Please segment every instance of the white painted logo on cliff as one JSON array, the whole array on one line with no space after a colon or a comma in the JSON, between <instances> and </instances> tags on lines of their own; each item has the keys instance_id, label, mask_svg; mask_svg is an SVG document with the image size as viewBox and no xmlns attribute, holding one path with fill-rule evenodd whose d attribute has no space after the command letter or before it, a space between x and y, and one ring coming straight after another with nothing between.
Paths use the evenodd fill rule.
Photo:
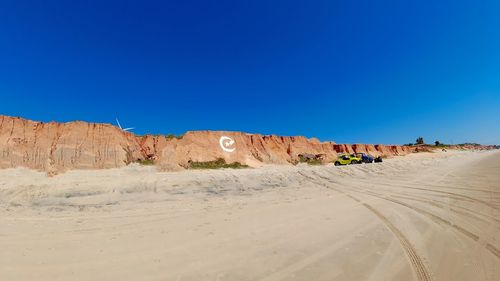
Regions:
<instances>
[{"instance_id":1,"label":"white painted logo on cliff","mask_svg":"<svg viewBox=\"0 0 500 281\"><path fill-rule=\"evenodd\" d=\"M223 151L232 153L231 152L235 151L235 146L234 148L235 141L229 137L226 136L222 136L219 141L219 143Z\"/></svg>"}]
</instances>

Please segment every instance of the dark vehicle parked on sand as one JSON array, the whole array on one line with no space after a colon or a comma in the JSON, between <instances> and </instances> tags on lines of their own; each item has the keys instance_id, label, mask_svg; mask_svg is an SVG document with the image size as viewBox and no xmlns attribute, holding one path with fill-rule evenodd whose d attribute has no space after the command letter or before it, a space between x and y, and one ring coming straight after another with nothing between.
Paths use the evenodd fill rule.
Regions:
<instances>
[{"instance_id":1,"label":"dark vehicle parked on sand","mask_svg":"<svg viewBox=\"0 0 500 281\"><path fill-rule=\"evenodd\" d=\"M373 163L375 159L376 158L371 155L363 153L356 153L356 156L360 158L361 158L363 163Z\"/></svg>"}]
</instances>

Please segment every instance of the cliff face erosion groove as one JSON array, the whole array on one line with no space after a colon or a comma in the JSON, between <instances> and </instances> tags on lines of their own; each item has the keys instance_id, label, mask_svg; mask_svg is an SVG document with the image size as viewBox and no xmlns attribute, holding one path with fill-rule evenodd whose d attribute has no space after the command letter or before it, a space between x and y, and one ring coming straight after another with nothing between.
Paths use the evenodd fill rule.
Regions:
<instances>
[{"instance_id":1,"label":"cliff face erosion groove","mask_svg":"<svg viewBox=\"0 0 500 281\"><path fill-rule=\"evenodd\" d=\"M222 157L227 163L237 162L252 167L257 167L267 164L297 164L300 154L320 155L325 163L335 160L340 152L363 152L377 156L386 156L403 155L413 152L415 148L397 145L345 144L337 144L333 142L321 142L314 138L252 134L240 132L216 131L189 131L181 138L148 135L138 136L110 124L101 124L78 121L64 123L52 122L44 123L21 118L0 115L0 168L24 167L45 171L50 174L54 174L73 169L101 169L122 167L135 162L150 160L162 171L181 170L188 166L190 162L199 162L212 161ZM229 144L234 151L229 152L222 149L221 136L226 136L235 141ZM493 147L482 145L481 149L489 149Z\"/></svg>"}]
</instances>

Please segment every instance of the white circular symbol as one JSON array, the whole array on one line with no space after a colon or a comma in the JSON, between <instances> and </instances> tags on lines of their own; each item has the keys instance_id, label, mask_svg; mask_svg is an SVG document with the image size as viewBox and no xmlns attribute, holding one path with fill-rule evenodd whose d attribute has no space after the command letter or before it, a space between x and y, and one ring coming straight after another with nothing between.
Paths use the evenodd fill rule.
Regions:
<instances>
[{"instance_id":1,"label":"white circular symbol","mask_svg":"<svg viewBox=\"0 0 500 281\"><path fill-rule=\"evenodd\" d=\"M235 151L235 148L229 148L235 144L235 141L232 139L226 136L222 136L219 141L219 143L222 149L227 152L231 152Z\"/></svg>"}]
</instances>

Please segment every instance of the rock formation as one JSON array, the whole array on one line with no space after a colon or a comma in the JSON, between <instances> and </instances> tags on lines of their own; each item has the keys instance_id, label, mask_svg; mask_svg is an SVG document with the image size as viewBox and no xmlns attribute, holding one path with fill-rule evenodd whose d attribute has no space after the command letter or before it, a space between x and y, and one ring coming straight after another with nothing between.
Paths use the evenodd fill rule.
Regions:
<instances>
[{"instance_id":1,"label":"rock formation","mask_svg":"<svg viewBox=\"0 0 500 281\"><path fill-rule=\"evenodd\" d=\"M80 122L59 123L55 122L44 123L18 118L0 116L0 168L6 168L22 166L35 169L47 171L51 173L68 169L94 169L120 167L128 164L137 159L143 158L140 147L134 135L123 131L118 128L108 124L99 124Z\"/></svg>"},{"instance_id":2,"label":"rock formation","mask_svg":"<svg viewBox=\"0 0 500 281\"><path fill-rule=\"evenodd\" d=\"M163 170L178 170L187 167L190 162L204 162L222 158L228 163L238 162L255 168L266 164L296 164L299 160L298 154L308 154L321 155L325 162L330 162L336 159L338 153L364 152L376 156L383 155L388 156L408 154L416 149L408 146L358 144L350 145L331 142L321 142L316 139L308 139L304 137L289 137L270 135L250 134L239 132L213 131L190 131L180 138L165 136L137 136L132 133L123 131L110 124L97 124L78 121L65 123L50 122L46 123L0 115L0 168L26 167L46 171L50 174L72 169L97 169L121 167L136 162L147 160L151 161ZM220 140L224 136L229 138Z\"/></svg>"}]
</instances>

